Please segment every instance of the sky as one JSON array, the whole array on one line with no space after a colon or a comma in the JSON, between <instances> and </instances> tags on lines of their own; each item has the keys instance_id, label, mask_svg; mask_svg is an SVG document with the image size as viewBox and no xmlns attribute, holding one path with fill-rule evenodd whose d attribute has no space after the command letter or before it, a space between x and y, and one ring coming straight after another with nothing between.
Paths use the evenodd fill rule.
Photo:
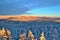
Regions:
<instances>
[{"instance_id":1,"label":"sky","mask_svg":"<svg viewBox=\"0 0 60 40\"><path fill-rule=\"evenodd\" d=\"M60 6L51 6L53 7L49 7L41 8L36 8L28 11L25 13L29 13L39 16L52 16L53 18L53 16L57 17L55 16L60 17Z\"/></svg>"},{"instance_id":2,"label":"sky","mask_svg":"<svg viewBox=\"0 0 60 40\"><path fill-rule=\"evenodd\" d=\"M43 16L55 16L60 17L60 0L0 0L0 15L21 15L21 14L25 15L23 14L28 15L26 14L30 15Z\"/></svg>"}]
</instances>

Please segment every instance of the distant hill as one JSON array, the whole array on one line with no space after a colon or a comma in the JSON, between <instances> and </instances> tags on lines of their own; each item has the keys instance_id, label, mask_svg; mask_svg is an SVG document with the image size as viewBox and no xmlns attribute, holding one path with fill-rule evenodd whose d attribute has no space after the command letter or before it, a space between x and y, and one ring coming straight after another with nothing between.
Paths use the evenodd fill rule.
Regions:
<instances>
[{"instance_id":1,"label":"distant hill","mask_svg":"<svg viewBox=\"0 0 60 40\"><path fill-rule=\"evenodd\" d=\"M54 17L43 17L31 16L0 16L0 19L5 19L17 21L49 21L60 22L60 18Z\"/></svg>"},{"instance_id":2,"label":"distant hill","mask_svg":"<svg viewBox=\"0 0 60 40\"><path fill-rule=\"evenodd\" d=\"M31 16L16 16L8 18L8 19L12 20L23 21L28 21L39 20L40 18L39 17Z\"/></svg>"},{"instance_id":3,"label":"distant hill","mask_svg":"<svg viewBox=\"0 0 60 40\"><path fill-rule=\"evenodd\" d=\"M0 16L0 19L5 19L10 18L10 16Z\"/></svg>"}]
</instances>

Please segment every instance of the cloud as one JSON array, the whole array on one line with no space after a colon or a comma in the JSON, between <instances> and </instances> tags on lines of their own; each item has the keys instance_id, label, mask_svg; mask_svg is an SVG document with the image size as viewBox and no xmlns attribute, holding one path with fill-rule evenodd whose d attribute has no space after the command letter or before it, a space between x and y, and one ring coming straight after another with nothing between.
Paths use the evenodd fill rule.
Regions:
<instances>
[{"instance_id":1,"label":"cloud","mask_svg":"<svg viewBox=\"0 0 60 40\"><path fill-rule=\"evenodd\" d=\"M53 6L60 5L60 0L0 0L0 15L13 15L25 13L27 11L32 9L33 8L34 8L41 7L39 8L44 7L48 7Z\"/></svg>"}]
</instances>

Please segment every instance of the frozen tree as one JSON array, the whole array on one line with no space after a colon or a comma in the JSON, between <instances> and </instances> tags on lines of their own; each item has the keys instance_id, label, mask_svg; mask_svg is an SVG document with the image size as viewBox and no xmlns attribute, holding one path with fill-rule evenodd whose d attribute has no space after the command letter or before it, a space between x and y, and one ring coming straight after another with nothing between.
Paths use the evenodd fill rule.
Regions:
<instances>
[{"instance_id":1,"label":"frozen tree","mask_svg":"<svg viewBox=\"0 0 60 40\"><path fill-rule=\"evenodd\" d=\"M40 39L41 40L46 40L45 35L44 37L44 32L42 32Z\"/></svg>"}]
</instances>

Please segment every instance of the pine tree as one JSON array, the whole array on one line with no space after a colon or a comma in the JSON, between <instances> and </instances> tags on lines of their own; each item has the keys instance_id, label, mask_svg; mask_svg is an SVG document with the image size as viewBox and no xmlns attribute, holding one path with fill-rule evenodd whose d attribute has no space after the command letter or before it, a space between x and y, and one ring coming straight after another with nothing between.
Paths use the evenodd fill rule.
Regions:
<instances>
[{"instance_id":1,"label":"pine tree","mask_svg":"<svg viewBox=\"0 0 60 40\"><path fill-rule=\"evenodd\" d=\"M32 30L29 30L28 37L32 40L34 40L34 36L32 32L30 31Z\"/></svg>"},{"instance_id":2,"label":"pine tree","mask_svg":"<svg viewBox=\"0 0 60 40\"><path fill-rule=\"evenodd\" d=\"M23 34L20 35L21 40L26 40L26 34L25 33Z\"/></svg>"},{"instance_id":3,"label":"pine tree","mask_svg":"<svg viewBox=\"0 0 60 40\"><path fill-rule=\"evenodd\" d=\"M42 32L40 39L41 40L46 40L44 34L44 32Z\"/></svg>"}]
</instances>

